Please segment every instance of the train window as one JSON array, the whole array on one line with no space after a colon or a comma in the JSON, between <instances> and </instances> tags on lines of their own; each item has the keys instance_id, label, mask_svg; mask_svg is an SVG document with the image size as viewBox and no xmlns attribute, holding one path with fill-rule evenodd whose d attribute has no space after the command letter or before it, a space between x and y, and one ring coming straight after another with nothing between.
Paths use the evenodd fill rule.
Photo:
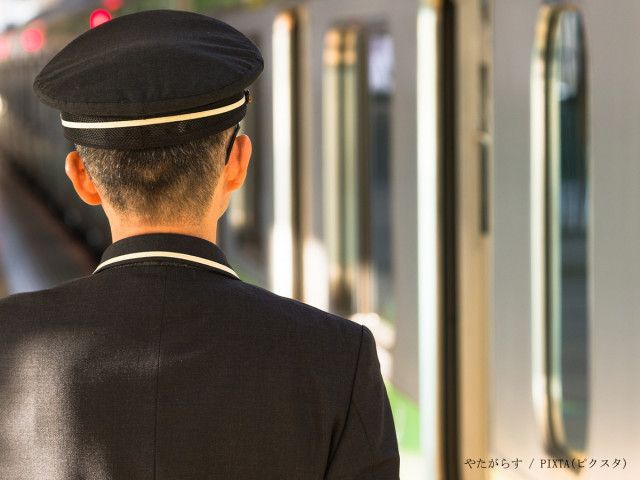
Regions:
<instances>
[{"instance_id":1,"label":"train window","mask_svg":"<svg viewBox=\"0 0 640 480\"><path fill-rule=\"evenodd\" d=\"M544 326L546 390L546 396L549 406L547 414L549 447L557 452L568 454L585 449L588 405L588 245L589 225L588 184L585 44L580 14L576 9L569 7L556 7L547 14L546 46L540 51L544 56L543 82L544 86L544 174L539 178L544 186L543 195L544 261Z\"/></svg>"},{"instance_id":2,"label":"train window","mask_svg":"<svg viewBox=\"0 0 640 480\"><path fill-rule=\"evenodd\" d=\"M368 39L369 61L368 94L369 120L367 142L369 162L369 168L364 183L368 189L367 196L369 211L365 212L366 232L363 236L368 243L364 253L369 260L371 271L370 279L373 296L370 309L380 313L383 319L391 321L394 315L392 275L391 205L391 137L390 133L391 123L391 95L393 87L393 45L390 35L385 32L372 32Z\"/></svg>"},{"instance_id":3,"label":"train window","mask_svg":"<svg viewBox=\"0 0 640 480\"><path fill-rule=\"evenodd\" d=\"M264 157L261 124L262 106L262 83L259 79L249 87L252 97L256 99L247 110L246 116L241 122L241 133L247 134L252 140L252 155L250 165L243 186L232 195L229 205L221 223L221 237L224 248L239 274L246 282L267 287L267 277L265 227L263 216L263 210L265 190L262 183L264 164ZM252 35L251 40L260 47L260 39Z\"/></svg>"},{"instance_id":4,"label":"train window","mask_svg":"<svg viewBox=\"0 0 640 480\"><path fill-rule=\"evenodd\" d=\"M367 26L351 25L332 29L325 35L324 100L324 138L326 217L325 221L330 269L330 308L340 314L365 322L374 332L381 347L391 348L393 341L394 300L393 289L391 217L391 109L394 59L392 38L382 25Z\"/></svg>"}]
</instances>

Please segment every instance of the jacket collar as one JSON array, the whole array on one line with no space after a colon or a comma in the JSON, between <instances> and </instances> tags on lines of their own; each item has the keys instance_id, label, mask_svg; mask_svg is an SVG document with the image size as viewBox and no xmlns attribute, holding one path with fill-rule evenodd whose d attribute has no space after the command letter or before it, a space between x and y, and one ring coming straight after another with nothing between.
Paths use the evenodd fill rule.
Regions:
<instances>
[{"instance_id":1,"label":"jacket collar","mask_svg":"<svg viewBox=\"0 0 640 480\"><path fill-rule=\"evenodd\" d=\"M167 261L187 264L215 270L230 277L238 278L221 249L215 244L201 238L187 235L172 233L152 233L128 237L117 241L107 247L102 256L101 261L94 273L100 272L115 266L119 266L142 262L157 261Z\"/></svg>"}]
</instances>

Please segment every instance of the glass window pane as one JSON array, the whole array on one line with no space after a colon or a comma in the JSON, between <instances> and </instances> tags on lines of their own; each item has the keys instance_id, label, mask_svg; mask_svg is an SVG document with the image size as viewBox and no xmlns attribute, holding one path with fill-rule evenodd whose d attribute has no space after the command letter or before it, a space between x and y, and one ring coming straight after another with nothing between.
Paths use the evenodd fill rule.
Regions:
<instances>
[{"instance_id":1,"label":"glass window pane","mask_svg":"<svg viewBox=\"0 0 640 480\"><path fill-rule=\"evenodd\" d=\"M552 428L553 442L564 451L581 451L585 450L588 402L588 288L588 257L587 252L588 230L588 180L586 142L585 57L582 27L579 14L575 9L560 10L553 18L547 58L549 62L547 92L548 132L548 207L547 231L549 245L547 262L548 270L549 384L549 394L552 401Z\"/></svg>"},{"instance_id":2,"label":"glass window pane","mask_svg":"<svg viewBox=\"0 0 640 480\"><path fill-rule=\"evenodd\" d=\"M323 148L325 160L325 189L327 201L325 212L326 218L325 224L330 268L330 310L347 317L357 311L357 303L358 229L358 198L357 181L359 100L358 91L359 73L361 57L357 53L359 33L355 28L336 28L328 32L325 37L324 102L324 123Z\"/></svg>"},{"instance_id":3,"label":"glass window pane","mask_svg":"<svg viewBox=\"0 0 640 480\"><path fill-rule=\"evenodd\" d=\"M391 218L391 102L393 87L393 45L391 36L383 31L370 33L368 40L368 111L368 176L365 180L368 188L364 205L368 205L367 218L367 231L362 234L370 243L370 250L365 252L371 267L371 290L372 298L368 308L377 313L386 321L392 322L394 317L392 261Z\"/></svg>"},{"instance_id":4,"label":"glass window pane","mask_svg":"<svg viewBox=\"0 0 640 480\"><path fill-rule=\"evenodd\" d=\"M391 250L391 103L393 87L393 43L390 35L382 28L352 26L330 30L325 37L324 106L324 149L326 180L327 211L326 223L330 264L330 301L331 309L343 315L365 314L392 323L394 315Z\"/></svg>"}]
</instances>

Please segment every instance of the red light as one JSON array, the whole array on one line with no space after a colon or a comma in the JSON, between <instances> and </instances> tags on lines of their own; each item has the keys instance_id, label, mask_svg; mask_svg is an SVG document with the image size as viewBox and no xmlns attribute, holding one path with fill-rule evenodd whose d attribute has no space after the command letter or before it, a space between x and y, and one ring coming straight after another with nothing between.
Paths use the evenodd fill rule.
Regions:
<instances>
[{"instance_id":1,"label":"red light","mask_svg":"<svg viewBox=\"0 0 640 480\"><path fill-rule=\"evenodd\" d=\"M90 28L94 28L111 20L112 18L111 14L107 10L101 9L96 9L91 13L90 18Z\"/></svg>"},{"instance_id":2,"label":"red light","mask_svg":"<svg viewBox=\"0 0 640 480\"><path fill-rule=\"evenodd\" d=\"M39 51L43 47L44 43L44 34L42 29L35 27L31 27L24 30L21 34L21 43L23 48L26 52L33 53Z\"/></svg>"},{"instance_id":3,"label":"red light","mask_svg":"<svg viewBox=\"0 0 640 480\"><path fill-rule=\"evenodd\" d=\"M115 11L119 10L122 6L123 4L123 0L102 0L102 5L107 9L111 11Z\"/></svg>"}]
</instances>

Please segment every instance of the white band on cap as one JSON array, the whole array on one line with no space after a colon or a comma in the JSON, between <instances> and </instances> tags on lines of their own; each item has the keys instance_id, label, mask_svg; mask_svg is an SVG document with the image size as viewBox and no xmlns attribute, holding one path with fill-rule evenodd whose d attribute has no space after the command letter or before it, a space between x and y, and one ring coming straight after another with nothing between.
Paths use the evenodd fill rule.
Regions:
<instances>
[{"instance_id":1,"label":"white band on cap","mask_svg":"<svg viewBox=\"0 0 640 480\"><path fill-rule=\"evenodd\" d=\"M82 129L106 129L143 126L183 121L193 120L218 115L228 112L244 105L247 99L245 94L241 99L231 104L216 108L203 111L168 116L130 120L126 120L103 122L74 122L65 120L61 118L62 125L67 128Z\"/></svg>"}]
</instances>

